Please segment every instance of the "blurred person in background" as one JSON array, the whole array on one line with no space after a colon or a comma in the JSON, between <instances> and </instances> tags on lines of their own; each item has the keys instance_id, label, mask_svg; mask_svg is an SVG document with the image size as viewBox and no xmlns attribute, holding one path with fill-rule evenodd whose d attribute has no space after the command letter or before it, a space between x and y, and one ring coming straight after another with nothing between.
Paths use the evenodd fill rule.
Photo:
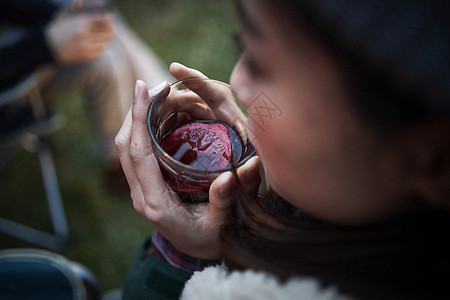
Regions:
<instances>
[{"instance_id":1,"label":"blurred person in background","mask_svg":"<svg viewBox=\"0 0 450 300\"><path fill-rule=\"evenodd\" d=\"M71 92L81 92L89 102L88 111L98 133L99 155L104 167L104 179L110 187L126 186L125 180L114 149L113 140L132 102L135 79L143 79L155 84L170 77L152 51L147 48L106 0L53 0L0 0L0 19L2 32L0 39L0 90L5 90L12 87L31 74L35 76L39 90L48 104L60 100ZM13 104L0 108L0 115L4 129L8 126L21 121L28 110Z\"/></svg>"}]
</instances>

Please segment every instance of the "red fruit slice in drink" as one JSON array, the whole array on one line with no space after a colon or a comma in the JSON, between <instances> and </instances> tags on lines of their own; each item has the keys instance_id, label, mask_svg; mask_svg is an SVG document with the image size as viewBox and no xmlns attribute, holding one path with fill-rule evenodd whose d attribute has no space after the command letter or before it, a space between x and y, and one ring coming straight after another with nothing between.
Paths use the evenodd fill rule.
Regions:
<instances>
[{"instance_id":1,"label":"red fruit slice in drink","mask_svg":"<svg viewBox=\"0 0 450 300\"><path fill-rule=\"evenodd\" d=\"M181 126L172 131L163 141L161 146L167 153L177 160L196 169L213 171L225 168L230 162L232 155L232 149L230 141L230 134L226 126L220 123L214 122L193 122Z\"/></svg>"}]
</instances>

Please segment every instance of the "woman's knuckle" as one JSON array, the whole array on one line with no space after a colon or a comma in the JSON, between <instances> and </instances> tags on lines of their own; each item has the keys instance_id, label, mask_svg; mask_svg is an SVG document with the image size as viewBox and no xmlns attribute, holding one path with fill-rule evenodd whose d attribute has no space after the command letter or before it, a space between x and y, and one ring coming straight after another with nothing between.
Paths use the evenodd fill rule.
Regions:
<instances>
[{"instance_id":1,"label":"woman's knuckle","mask_svg":"<svg viewBox=\"0 0 450 300\"><path fill-rule=\"evenodd\" d=\"M130 157L133 164L139 164L142 158L142 152L135 146L131 146L130 149Z\"/></svg>"},{"instance_id":2,"label":"woman's knuckle","mask_svg":"<svg viewBox=\"0 0 450 300\"><path fill-rule=\"evenodd\" d=\"M149 205L145 205L144 212L144 214L147 220L148 220L154 225L160 223L162 217L160 212L159 211L154 209L150 206Z\"/></svg>"},{"instance_id":3,"label":"woman's knuckle","mask_svg":"<svg viewBox=\"0 0 450 300\"><path fill-rule=\"evenodd\" d=\"M124 141L120 135L117 135L114 140L114 143L116 150L117 151L119 155L126 152L126 145Z\"/></svg>"}]
</instances>

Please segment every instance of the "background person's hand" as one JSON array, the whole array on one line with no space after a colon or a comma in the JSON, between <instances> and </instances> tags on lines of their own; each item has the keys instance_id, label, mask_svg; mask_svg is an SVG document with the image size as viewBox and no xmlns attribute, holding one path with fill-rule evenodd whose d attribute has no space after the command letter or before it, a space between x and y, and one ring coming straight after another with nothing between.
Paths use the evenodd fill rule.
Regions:
<instances>
[{"instance_id":1,"label":"background person's hand","mask_svg":"<svg viewBox=\"0 0 450 300\"><path fill-rule=\"evenodd\" d=\"M160 86L148 92L146 83L138 81L136 85L135 98L132 109L128 114L115 140L121 163L131 189L131 195L135 209L147 218L154 227L180 251L195 257L206 259L214 259L219 258L219 234L220 226L226 222L229 207L235 196L235 182L231 172L224 173L213 182L210 189L209 202L193 204L183 203L164 180L157 162L152 150L151 140L148 133L146 121L148 109L152 100L164 86ZM260 182L259 169L259 159L254 157L238 170L238 175L246 193L255 196ZM181 73L173 72L172 74L177 78Z\"/></svg>"},{"instance_id":2,"label":"background person's hand","mask_svg":"<svg viewBox=\"0 0 450 300\"><path fill-rule=\"evenodd\" d=\"M112 13L92 14L79 14L61 13L58 17L53 20L48 26L46 30L46 37L49 44L58 63L62 65L70 65L86 63L97 59L106 49L114 36L114 17Z\"/></svg>"}]
</instances>

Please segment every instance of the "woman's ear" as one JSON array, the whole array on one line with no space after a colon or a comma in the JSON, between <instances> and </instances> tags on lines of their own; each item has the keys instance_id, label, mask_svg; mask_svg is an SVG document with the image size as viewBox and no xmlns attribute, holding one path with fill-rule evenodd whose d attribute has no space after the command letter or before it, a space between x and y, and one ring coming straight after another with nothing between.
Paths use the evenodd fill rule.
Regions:
<instances>
[{"instance_id":1,"label":"woman's ear","mask_svg":"<svg viewBox=\"0 0 450 300\"><path fill-rule=\"evenodd\" d=\"M422 122L419 124L409 128L402 132L402 144L401 149L403 153L400 153L404 166L405 183L409 191L418 196L428 204L435 207L445 207L450 209L450 119L434 119Z\"/></svg>"}]
</instances>

